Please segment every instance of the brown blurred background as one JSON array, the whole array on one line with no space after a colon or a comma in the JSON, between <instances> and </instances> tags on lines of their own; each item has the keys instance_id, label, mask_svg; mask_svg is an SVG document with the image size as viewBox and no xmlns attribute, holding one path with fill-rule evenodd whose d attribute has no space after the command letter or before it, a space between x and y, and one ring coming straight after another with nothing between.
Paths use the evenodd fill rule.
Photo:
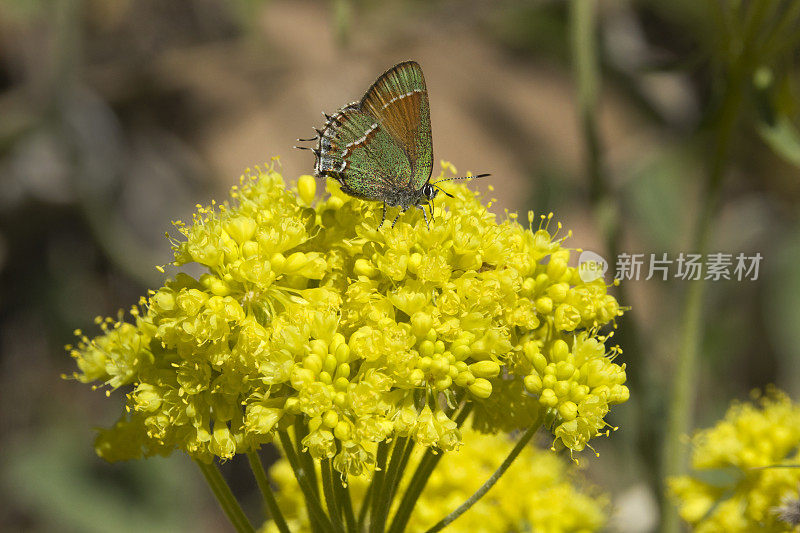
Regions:
<instances>
[{"instance_id":1,"label":"brown blurred background","mask_svg":"<svg viewBox=\"0 0 800 533\"><path fill-rule=\"evenodd\" d=\"M498 199L495 210L550 212L575 234L570 245L609 254L609 247L635 254L689 251L709 151L707 137L719 84L712 20L695 1L610 1L598 3L596 51L603 80L597 91L599 167L606 195L592 195L591 160L578 112L567 1L336 1L240 0L0 0L0 450L0 529L7 531L217 531L229 527L192 464L182 456L109 466L94 456L92 427L112 424L124 400L60 378L74 369L63 349L76 327L93 333L92 317L116 314L163 279L152 265L168 263L170 220L190 217L195 204L222 198L246 168L278 156L288 179L312 171L313 155L291 149L297 137L309 136L326 113L358 98L380 72L403 59L415 59L424 67L431 105L435 158L451 161L460 171L491 172L491 178L472 185ZM793 61L764 66L772 77L747 94L728 160L710 251L763 254L759 280L715 282L708 291L695 424L706 425L720 416L731 398L744 398L751 388L775 382L797 398L800 391L800 219L800 181L790 137L772 143L757 131L778 114L797 124L798 114L790 94L797 82L796 52ZM632 392L631 401L614 410L612 423L621 429L599 443L601 456L582 459L591 480L611 492L615 507L612 531L650 531L658 517L658 458L665 425L686 281L630 281L616 294L634 309L619 323ZM255 515L259 501L246 468L235 461L224 466ZM616 232L606 230L610 212L619 223Z\"/></svg>"}]
</instances>

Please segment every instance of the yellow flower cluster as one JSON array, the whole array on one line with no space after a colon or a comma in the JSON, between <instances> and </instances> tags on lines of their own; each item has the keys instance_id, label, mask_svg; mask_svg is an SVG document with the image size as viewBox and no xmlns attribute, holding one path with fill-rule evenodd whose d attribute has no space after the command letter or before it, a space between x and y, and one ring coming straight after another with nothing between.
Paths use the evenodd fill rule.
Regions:
<instances>
[{"instance_id":1,"label":"yellow flower cluster","mask_svg":"<svg viewBox=\"0 0 800 533\"><path fill-rule=\"evenodd\" d=\"M800 405L793 403L785 394L773 389L754 403L734 403L724 418L711 428L700 431L693 438L692 466L697 471L695 476L683 476L670 479L670 490L678 506L681 517L693 525L696 532L746 532L753 531L776 532L793 531L795 526L782 521L779 506L788 499L798 500L798 484L800 480Z\"/></svg>"},{"instance_id":2,"label":"yellow flower cluster","mask_svg":"<svg viewBox=\"0 0 800 533\"><path fill-rule=\"evenodd\" d=\"M404 214L395 227L379 226L381 206L346 196L334 187L327 198L315 203L316 186L312 176L301 176L296 191L286 189L282 177L272 167L244 176L226 204L199 209L191 225L176 224L182 236L174 241L175 267L192 263L203 267L199 278L182 271L132 309L133 321L103 320L103 334L93 339L83 336L71 353L81 371L74 375L83 382L99 381L114 389L129 384L128 411L114 427L99 433L97 453L111 461L182 450L203 461L249 451L273 439L276 431L301 423L306 429L302 443L316 459L332 458L336 469L356 476L373 467L375 444L399 436L411 436L420 445L448 451L456 448L462 440L450 408L466 400L478 404L476 424L487 433L545 423L569 449L580 450L607 427L603 419L611 405L628 399L624 368L612 362L618 349L607 350L599 330L622 313L602 280L583 283L576 268L568 265L570 251L548 229L550 217L543 217L539 229L524 228L512 215L498 223L477 195L461 184L448 187L454 198L437 199L437 216L428 230L418 210Z\"/></svg>"},{"instance_id":3,"label":"yellow flower cluster","mask_svg":"<svg viewBox=\"0 0 800 533\"><path fill-rule=\"evenodd\" d=\"M468 511L447 527L446 531L454 533L505 533L533 531L543 533L579 532L588 533L603 529L608 513L608 497L582 485L581 480L575 479L565 459L534 446L527 446L496 485ZM410 533L427 531L448 512L462 504L492 473L513 444L502 436L483 435L469 430L464 432L464 447L445 455L431 477L415 507L406 531ZM310 531L303 496L296 483L293 472L287 461L281 460L270 469L271 476L279 488L278 496L291 530L299 532ZM357 510L367 492L369 479L353 478L350 488ZM261 533L273 533L278 531L273 522L266 522ZM413 471L407 470L399 491L404 491ZM418 447L411 460L412 465L421 457L422 451Z\"/></svg>"}]
</instances>

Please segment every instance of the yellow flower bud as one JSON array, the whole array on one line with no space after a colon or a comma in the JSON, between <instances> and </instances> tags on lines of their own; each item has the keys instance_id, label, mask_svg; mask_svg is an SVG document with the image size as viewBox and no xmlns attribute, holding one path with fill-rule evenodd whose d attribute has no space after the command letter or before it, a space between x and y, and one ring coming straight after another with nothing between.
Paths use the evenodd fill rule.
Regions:
<instances>
[{"instance_id":1,"label":"yellow flower bud","mask_svg":"<svg viewBox=\"0 0 800 533\"><path fill-rule=\"evenodd\" d=\"M322 370L323 363L321 358L317 354L312 354L307 356L303 360L303 367L309 370L316 375Z\"/></svg>"},{"instance_id":2,"label":"yellow flower bud","mask_svg":"<svg viewBox=\"0 0 800 533\"><path fill-rule=\"evenodd\" d=\"M550 352L550 359L555 363L562 361L566 361L569 355L569 346L564 340L558 339L552 344Z\"/></svg>"},{"instance_id":3,"label":"yellow flower bud","mask_svg":"<svg viewBox=\"0 0 800 533\"><path fill-rule=\"evenodd\" d=\"M462 387L466 387L470 385L474 382L476 378L471 372L467 371L461 371L457 376L454 381L458 386Z\"/></svg>"},{"instance_id":4,"label":"yellow flower bud","mask_svg":"<svg viewBox=\"0 0 800 533\"><path fill-rule=\"evenodd\" d=\"M408 261L408 270L416 274L418 271L423 259L420 253L414 252L416 253L411 254Z\"/></svg>"},{"instance_id":5,"label":"yellow flower bud","mask_svg":"<svg viewBox=\"0 0 800 533\"><path fill-rule=\"evenodd\" d=\"M543 296L535 300L535 308L537 312L543 315L548 315L552 313L553 307L553 300L547 296Z\"/></svg>"},{"instance_id":6,"label":"yellow flower bud","mask_svg":"<svg viewBox=\"0 0 800 533\"><path fill-rule=\"evenodd\" d=\"M569 421L574 420L577 416L578 412L578 408L576 404L570 401L567 401L560 404L557 409L560 417L565 421Z\"/></svg>"},{"instance_id":7,"label":"yellow flower bud","mask_svg":"<svg viewBox=\"0 0 800 533\"><path fill-rule=\"evenodd\" d=\"M331 429L335 428L339 421L339 417L336 411L330 410L323 415L322 422L325 426Z\"/></svg>"},{"instance_id":8,"label":"yellow flower bud","mask_svg":"<svg viewBox=\"0 0 800 533\"><path fill-rule=\"evenodd\" d=\"M288 257L284 263L281 269L284 273L290 274L298 271L304 267L308 261L305 253L301 252L295 252Z\"/></svg>"},{"instance_id":9,"label":"yellow flower bud","mask_svg":"<svg viewBox=\"0 0 800 533\"><path fill-rule=\"evenodd\" d=\"M558 398L552 389L547 388L542 390L539 401L543 406L550 407L555 407L558 403Z\"/></svg>"},{"instance_id":10,"label":"yellow flower bud","mask_svg":"<svg viewBox=\"0 0 800 533\"><path fill-rule=\"evenodd\" d=\"M339 421L336 425L333 432L335 437L341 441L348 441L351 437L351 428L350 424L344 421Z\"/></svg>"},{"instance_id":11,"label":"yellow flower bud","mask_svg":"<svg viewBox=\"0 0 800 533\"><path fill-rule=\"evenodd\" d=\"M525 387L530 393L535 394L540 394L542 390L543 386L542 380L537 374L532 374L525 377L523 381Z\"/></svg>"},{"instance_id":12,"label":"yellow flower bud","mask_svg":"<svg viewBox=\"0 0 800 533\"><path fill-rule=\"evenodd\" d=\"M360 258L355 261L354 266L354 273L358 275L362 275L367 277L371 277L375 276L379 271L374 267L370 261L364 258Z\"/></svg>"},{"instance_id":13,"label":"yellow flower bud","mask_svg":"<svg viewBox=\"0 0 800 533\"><path fill-rule=\"evenodd\" d=\"M468 386L469 391L477 397L482 399L486 399L491 395L492 391L492 386L491 382L483 378L477 378L472 384Z\"/></svg>"},{"instance_id":14,"label":"yellow flower bud","mask_svg":"<svg viewBox=\"0 0 800 533\"><path fill-rule=\"evenodd\" d=\"M316 180L313 176L307 174L299 176L297 184L298 192L302 201L307 205L311 205L313 203L316 193Z\"/></svg>"},{"instance_id":15,"label":"yellow flower bud","mask_svg":"<svg viewBox=\"0 0 800 533\"><path fill-rule=\"evenodd\" d=\"M500 374L501 368L497 362L490 360L479 361L468 366L474 376L482 378L492 378L497 376Z\"/></svg>"}]
</instances>

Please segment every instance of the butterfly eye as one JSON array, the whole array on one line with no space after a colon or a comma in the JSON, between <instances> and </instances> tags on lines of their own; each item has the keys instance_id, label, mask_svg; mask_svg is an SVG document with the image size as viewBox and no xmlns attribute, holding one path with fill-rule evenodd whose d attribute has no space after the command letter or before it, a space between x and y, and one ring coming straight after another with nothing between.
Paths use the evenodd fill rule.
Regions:
<instances>
[{"instance_id":1,"label":"butterfly eye","mask_svg":"<svg viewBox=\"0 0 800 533\"><path fill-rule=\"evenodd\" d=\"M423 185L422 192L426 199L430 200L429 201L434 199L438 193L438 190L429 183L425 183L427 184Z\"/></svg>"}]
</instances>

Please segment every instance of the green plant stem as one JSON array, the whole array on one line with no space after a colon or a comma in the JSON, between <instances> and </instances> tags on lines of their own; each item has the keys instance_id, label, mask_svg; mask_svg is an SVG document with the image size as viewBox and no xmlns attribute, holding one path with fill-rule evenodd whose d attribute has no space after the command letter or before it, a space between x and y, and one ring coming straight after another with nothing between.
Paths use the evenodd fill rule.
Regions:
<instances>
[{"instance_id":1,"label":"green plant stem","mask_svg":"<svg viewBox=\"0 0 800 533\"><path fill-rule=\"evenodd\" d=\"M372 493L374 489L374 485L370 484L364 497L361 504L358 517L356 524L356 531L360 533L364 530L364 526L366 522L366 518L371 505L372 497Z\"/></svg>"},{"instance_id":2,"label":"green plant stem","mask_svg":"<svg viewBox=\"0 0 800 533\"><path fill-rule=\"evenodd\" d=\"M389 492L385 490L386 478L386 463L389 449L389 445L384 441L379 444L376 461L376 469L374 473L372 483L374 486L372 493L372 503L370 515L370 533L383 533L385 526L385 517L382 510L390 504L386 499Z\"/></svg>"},{"instance_id":3,"label":"green plant stem","mask_svg":"<svg viewBox=\"0 0 800 533\"><path fill-rule=\"evenodd\" d=\"M395 478L391 488L390 500L393 500L401 482L407 465L415 447L415 442L410 436L406 445L399 465L395 474Z\"/></svg>"},{"instance_id":4,"label":"green plant stem","mask_svg":"<svg viewBox=\"0 0 800 533\"><path fill-rule=\"evenodd\" d=\"M310 454L303 451L303 446L302 441L308 434L308 428L306 424L301 422L299 422L294 425L295 431L295 438L296 454L300 461L304 466L308 474L309 482L315 493L319 492L314 461Z\"/></svg>"},{"instance_id":5,"label":"green plant stem","mask_svg":"<svg viewBox=\"0 0 800 533\"><path fill-rule=\"evenodd\" d=\"M249 451L247 454L248 460L262 495L266 507L269 513L270 518L275 522L276 526L281 533L290 533L289 528L279 507L262 462L256 451Z\"/></svg>"},{"instance_id":6,"label":"green plant stem","mask_svg":"<svg viewBox=\"0 0 800 533\"><path fill-rule=\"evenodd\" d=\"M381 510L380 518L385 528L385 524L396 489L397 484L402 476L402 472L401 467L410 441L413 446L413 440L408 437L398 437L395 441L383 488L384 495L382 497L384 504Z\"/></svg>"},{"instance_id":7,"label":"green plant stem","mask_svg":"<svg viewBox=\"0 0 800 533\"><path fill-rule=\"evenodd\" d=\"M621 235L619 194L615 194L603 161L604 145L598 126L598 99L602 82L602 75L598 53L596 7L594 0L572 0L570 6L570 38L573 72L577 93L579 123L586 155L585 170L589 187L589 199L595 218L605 241L606 253L612 266L619 255ZM654 494L660 491L660 456L659 444L663 439L663 424L659 423L659 414L665 410L665 401L659 387L642 356L638 323L634 314L627 313L619 319L614 339L624 350L631 396L640 398L629 406L630 419L626 424L634 424L639 427L639 432L626 432L627 445L636 449L640 458L639 465L644 471L646 480ZM620 303L629 301L626 283L616 289Z\"/></svg>"},{"instance_id":8,"label":"green plant stem","mask_svg":"<svg viewBox=\"0 0 800 533\"><path fill-rule=\"evenodd\" d=\"M332 473L334 488L339 503L343 512L346 529L348 533L357 533L356 523L352 501L349 488L344 482L334 469Z\"/></svg>"},{"instance_id":9,"label":"green plant stem","mask_svg":"<svg viewBox=\"0 0 800 533\"><path fill-rule=\"evenodd\" d=\"M596 0L573 0L570 4L570 25L573 69L578 91L577 96L580 120L587 152L588 169L590 181L590 198L593 203L606 196L606 184L602 175L601 154L597 123L597 96L599 88L599 68L596 53L597 46L595 30L595 18Z\"/></svg>"},{"instance_id":10,"label":"green plant stem","mask_svg":"<svg viewBox=\"0 0 800 533\"><path fill-rule=\"evenodd\" d=\"M195 462L199 467L212 491L223 510L238 533L253 533L254 529L247 518L238 502L233 495L227 483L222 476L218 469L213 463L207 464L195 458Z\"/></svg>"},{"instance_id":11,"label":"green plant stem","mask_svg":"<svg viewBox=\"0 0 800 533\"><path fill-rule=\"evenodd\" d=\"M429 448L421 459L396 512L389 528L389 533L402 533L405 529L412 511L428 480L431 473L438 463L442 456L443 452L434 454ZM458 427L460 427L466 419L471 411L472 407L471 403L465 403L455 420Z\"/></svg>"},{"instance_id":12,"label":"green plant stem","mask_svg":"<svg viewBox=\"0 0 800 533\"><path fill-rule=\"evenodd\" d=\"M520 439L505 459L497 469L477 491L460 506L427 531L426 533L435 533L443 529L468 510L490 490L507 470L531 439L540 427L542 423L538 422L527 429Z\"/></svg>"},{"instance_id":13,"label":"green plant stem","mask_svg":"<svg viewBox=\"0 0 800 533\"><path fill-rule=\"evenodd\" d=\"M334 487L333 472L330 459L323 459L321 462L321 475L324 495L329 517L336 523L342 523L342 517L341 510Z\"/></svg>"},{"instance_id":14,"label":"green plant stem","mask_svg":"<svg viewBox=\"0 0 800 533\"><path fill-rule=\"evenodd\" d=\"M311 522L313 528L318 531L331 532L342 532L341 526L337 527L334 524L326 514L319 499L318 490L314 490L311 486L310 476L308 475L307 468L298 457L295 448L294 444L286 431L284 430L278 432L284 454L287 460L292 468L299 486L303 493ZM313 481L316 483L316 476Z\"/></svg>"},{"instance_id":15,"label":"green plant stem","mask_svg":"<svg viewBox=\"0 0 800 533\"><path fill-rule=\"evenodd\" d=\"M696 398L697 369L703 332L703 306L708 284L704 279L690 282L684 305L681 340L674 377L664 448L663 471L662 479L683 473L687 467L689 449L682 441L684 435L690 433L692 426L692 412ZM730 75L715 130L716 134L700 216L696 228L693 250L703 255L707 252L714 218L716 213L728 156L743 99L747 69L740 65ZM667 504L663 504L661 532L672 533L680 531L680 521L675 509ZM666 499L666 488L661 493L662 501Z\"/></svg>"}]
</instances>

